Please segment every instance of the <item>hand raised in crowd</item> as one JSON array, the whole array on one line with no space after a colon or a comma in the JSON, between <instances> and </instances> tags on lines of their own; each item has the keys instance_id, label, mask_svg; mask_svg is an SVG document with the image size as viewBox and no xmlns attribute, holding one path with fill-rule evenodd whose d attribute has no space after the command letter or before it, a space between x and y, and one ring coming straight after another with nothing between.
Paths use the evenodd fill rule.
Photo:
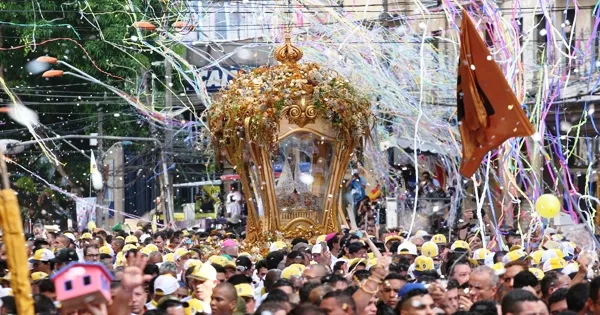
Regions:
<instances>
[{"instance_id":1,"label":"hand raised in crowd","mask_svg":"<svg viewBox=\"0 0 600 315\"><path fill-rule=\"evenodd\" d=\"M92 315L108 315L108 310L106 304L102 303L101 303L98 305L93 305L88 303L84 303L84 305L89 313Z\"/></svg>"},{"instance_id":2,"label":"hand raised in crowd","mask_svg":"<svg viewBox=\"0 0 600 315\"><path fill-rule=\"evenodd\" d=\"M127 258L127 266L123 272L123 278L121 282L122 287L124 292L130 294L133 289L139 286L144 284L144 281L148 281L152 280L152 275L144 275L143 271L147 263L147 257L138 251L137 253L131 253Z\"/></svg>"},{"instance_id":3,"label":"hand raised in crowd","mask_svg":"<svg viewBox=\"0 0 600 315\"><path fill-rule=\"evenodd\" d=\"M468 223L469 221L473 219L474 215L473 210L468 209L470 210L465 210L463 213L462 219L464 223Z\"/></svg>"},{"instance_id":4,"label":"hand raised in crowd","mask_svg":"<svg viewBox=\"0 0 600 315\"><path fill-rule=\"evenodd\" d=\"M470 309L473 304L473 303L470 299L466 294L461 294L459 297L459 311L467 311Z\"/></svg>"},{"instance_id":5,"label":"hand raised in crowd","mask_svg":"<svg viewBox=\"0 0 600 315\"><path fill-rule=\"evenodd\" d=\"M331 266L331 261L332 263L331 257L332 259L331 253L328 249L326 245L324 246L322 246L321 251L320 259L319 263L322 265L329 266Z\"/></svg>"},{"instance_id":6,"label":"hand raised in crowd","mask_svg":"<svg viewBox=\"0 0 600 315\"><path fill-rule=\"evenodd\" d=\"M378 260L377 264L372 268L372 272L373 274L377 274L382 279L386 277L389 272L389 268L392 262L392 257L388 256L384 256L379 259Z\"/></svg>"},{"instance_id":7,"label":"hand raised in crowd","mask_svg":"<svg viewBox=\"0 0 600 315\"><path fill-rule=\"evenodd\" d=\"M449 262L448 261L450 250L446 247L441 251L439 256L441 261L445 262Z\"/></svg>"},{"instance_id":8,"label":"hand raised in crowd","mask_svg":"<svg viewBox=\"0 0 600 315\"><path fill-rule=\"evenodd\" d=\"M447 291L443 285L439 282L435 282L430 284L428 288L429 293L437 306L445 311L446 314L452 314L458 311L455 306L452 305L449 300L447 295Z\"/></svg>"}]
</instances>

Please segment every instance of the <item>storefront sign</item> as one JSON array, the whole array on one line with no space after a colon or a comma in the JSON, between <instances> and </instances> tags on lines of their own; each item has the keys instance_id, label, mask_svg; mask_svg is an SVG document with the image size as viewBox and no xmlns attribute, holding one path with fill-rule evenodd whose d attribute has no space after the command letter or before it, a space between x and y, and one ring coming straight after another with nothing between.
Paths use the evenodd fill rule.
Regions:
<instances>
[{"instance_id":1,"label":"storefront sign","mask_svg":"<svg viewBox=\"0 0 600 315\"><path fill-rule=\"evenodd\" d=\"M206 88L209 93L216 92L223 88L227 87L229 81L235 78L241 69L235 68L227 69L228 73L219 68L212 68L200 72L200 75L203 81L206 86Z\"/></svg>"}]
</instances>

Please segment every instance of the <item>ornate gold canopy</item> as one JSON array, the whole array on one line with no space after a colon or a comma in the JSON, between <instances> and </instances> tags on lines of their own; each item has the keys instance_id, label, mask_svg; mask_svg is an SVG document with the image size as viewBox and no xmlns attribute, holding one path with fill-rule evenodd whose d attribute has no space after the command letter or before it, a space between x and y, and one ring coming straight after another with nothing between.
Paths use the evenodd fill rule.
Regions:
<instances>
[{"instance_id":1,"label":"ornate gold canopy","mask_svg":"<svg viewBox=\"0 0 600 315\"><path fill-rule=\"evenodd\" d=\"M322 234L338 230L340 220L344 220L340 202L341 184L349 163L351 154L364 136L368 134L371 122L370 102L334 71L326 69L315 63L298 63L303 56L303 51L292 44L290 33L286 31L284 45L275 50L275 57L281 64L271 67L264 66L241 75L225 90L209 109L209 127L213 136L213 144L224 153L239 175L242 187L248 206L247 241L254 242L263 240L278 231L287 236Z\"/></svg>"}]
</instances>

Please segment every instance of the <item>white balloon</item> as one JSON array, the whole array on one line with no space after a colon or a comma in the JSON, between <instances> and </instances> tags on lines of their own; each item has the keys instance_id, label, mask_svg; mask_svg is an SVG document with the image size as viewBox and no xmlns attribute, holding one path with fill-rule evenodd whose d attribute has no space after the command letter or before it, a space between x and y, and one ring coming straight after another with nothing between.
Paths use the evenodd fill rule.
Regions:
<instances>
[{"instance_id":1,"label":"white balloon","mask_svg":"<svg viewBox=\"0 0 600 315\"><path fill-rule=\"evenodd\" d=\"M50 64L45 62L41 62L36 60L35 60L28 62L26 65L26 70L33 75L36 75L46 71L46 70L50 69Z\"/></svg>"},{"instance_id":2,"label":"white balloon","mask_svg":"<svg viewBox=\"0 0 600 315\"><path fill-rule=\"evenodd\" d=\"M98 191L102 189L103 185L102 178L102 176L100 172L96 171L91 173L91 179L93 188Z\"/></svg>"}]
</instances>

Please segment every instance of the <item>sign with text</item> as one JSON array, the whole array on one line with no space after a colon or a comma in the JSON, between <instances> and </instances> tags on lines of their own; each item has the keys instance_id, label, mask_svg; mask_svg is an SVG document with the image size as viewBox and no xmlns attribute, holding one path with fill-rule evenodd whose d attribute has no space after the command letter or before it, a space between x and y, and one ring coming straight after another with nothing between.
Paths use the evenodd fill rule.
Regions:
<instances>
[{"instance_id":1,"label":"sign with text","mask_svg":"<svg viewBox=\"0 0 600 315\"><path fill-rule=\"evenodd\" d=\"M200 75L209 93L217 92L221 89L227 87L229 81L235 78L242 69L238 68L229 68L225 71L220 68L211 68L200 71Z\"/></svg>"}]
</instances>

